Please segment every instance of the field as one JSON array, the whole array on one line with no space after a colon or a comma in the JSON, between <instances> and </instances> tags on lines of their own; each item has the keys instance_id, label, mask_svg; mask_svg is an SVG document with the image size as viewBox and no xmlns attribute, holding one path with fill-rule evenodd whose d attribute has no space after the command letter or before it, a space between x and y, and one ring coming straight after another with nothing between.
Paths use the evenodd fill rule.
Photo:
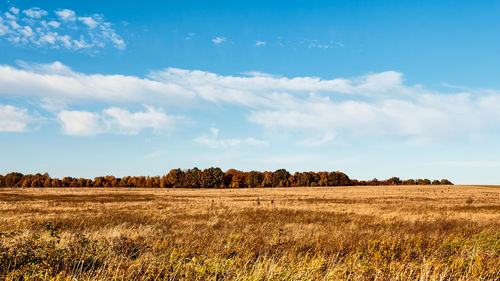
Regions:
<instances>
[{"instance_id":1,"label":"field","mask_svg":"<svg viewBox=\"0 0 500 281\"><path fill-rule=\"evenodd\" d=\"M500 280L500 187L462 186L368 186L358 187L260 188L256 189L86 189L0 189L0 280L308 280Z\"/></svg>"}]
</instances>

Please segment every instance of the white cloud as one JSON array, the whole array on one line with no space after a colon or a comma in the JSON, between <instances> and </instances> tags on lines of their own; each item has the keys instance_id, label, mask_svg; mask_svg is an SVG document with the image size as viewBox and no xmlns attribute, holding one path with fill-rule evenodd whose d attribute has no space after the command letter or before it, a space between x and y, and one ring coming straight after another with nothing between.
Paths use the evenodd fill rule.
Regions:
<instances>
[{"instance_id":1,"label":"white cloud","mask_svg":"<svg viewBox=\"0 0 500 281\"><path fill-rule=\"evenodd\" d=\"M219 44L223 43L227 41L226 37L218 37L218 36L214 38L213 37L212 42L215 44Z\"/></svg>"},{"instance_id":2,"label":"white cloud","mask_svg":"<svg viewBox=\"0 0 500 281\"><path fill-rule=\"evenodd\" d=\"M28 113L27 109L13 106L9 105L0 105L0 132L23 132L28 130L28 124L34 120Z\"/></svg>"},{"instance_id":3,"label":"white cloud","mask_svg":"<svg viewBox=\"0 0 500 281\"><path fill-rule=\"evenodd\" d=\"M204 135L194 139L194 141L203 145L207 146L207 147L216 149L219 148L226 148L233 147L241 143L241 139L223 139L225 140L218 139L219 132L219 128L210 128L211 135Z\"/></svg>"},{"instance_id":4,"label":"white cloud","mask_svg":"<svg viewBox=\"0 0 500 281\"><path fill-rule=\"evenodd\" d=\"M132 113L124 109L116 107L109 108L103 111L103 116L108 126L114 131L124 134L136 134L143 129L150 128L158 131L166 129L172 129L180 117L167 115L163 110L150 106L145 105L145 111Z\"/></svg>"},{"instance_id":5,"label":"white cloud","mask_svg":"<svg viewBox=\"0 0 500 281\"><path fill-rule=\"evenodd\" d=\"M57 28L61 25L60 22L56 21L51 21L46 24L54 28Z\"/></svg>"},{"instance_id":6,"label":"white cloud","mask_svg":"<svg viewBox=\"0 0 500 281\"><path fill-rule=\"evenodd\" d=\"M256 42L256 46L258 47L262 46L266 46L267 43L264 41L257 40Z\"/></svg>"},{"instance_id":7,"label":"white cloud","mask_svg":"<svg viewBox=\"0 0 500 281\"><path fill-rule=\"evenodd\" d=\"M196 34L191 32L191 33L188 34L185 38L185 40L191 40Z\"/></svg>"},{"instance_id":8,"label":"white cloud","mask_svg":"<svg viewBox=\"0 0 500 281\"><path fill-rule=\"evenodd\" d=\"M473 112L447 110L443 104L423 104L421 100L414 101L386 99L375 101L350 101L334 102L328 97L320 97L312 95L305 99L299 99L290 97L288 103L273 109L254 110L249 116L249 121L271 128L279 128L295 132L307 130L314 132L320 132L325 130L358 136L368 135L373 136L387 135L417 137L440 137L451 136L457 133L466 132L475 132L485 125L481 117L475 117L482 111L471 99L467 103L471 108ZM333 135L327 137L318 144L325 143L333 139ZM308 140L311 146L317 144L315 140Z\"/></svg>"},{"instance_id":9,"label":"white cloud","mask_svg":"<svg viewBox=\"0 0 500 281\"><path fill-rule=\"evenodd\" d=\"M66 110L59 113L58 116L59 121L62 123L62 129L63 133L67 135L80 136L87 136L102 133L104 129L101 123L99 114L91 112L83 111L68 111Z\"/></svg>"},{"instance_id":10,"label":"white cloud","mask_svg":"<svg viewBox=\"0 0 500 281\"><path fill-rule=\"evenodd\" d=\"M42 48L63 48L73 50L91 50L95 52L99 49L111 45L119 49L124 49L126 45L125 41L116 32L112 27L111 23L105 21L103 16L97 14L86 16L78 16L74 11L67 9L54 11L55 16L44 10L36 7L24 10L21 15L18 9L13 7L7 12L0 16L0 39L4 39L16 45L21 45Z\"/></svg>"},{"instance_id":11,"label":"white cloud","mask_svg":"<svg viewBox=\"0 0 500 281\"><path fill-rule=\"evenodd\" d=\"M344 43L331 41L327 43L314 39L309 39L305 38L307 39L302 39L301 41L297 42L297 45L302 46L304 46L310 49L314 48L321 49L331 49L337 47L341 47L341 48L345 47Z\"/></svg>"},{"instance_id":12,"label":"white cloud","mask_svg":"<svg viewBox=\"0 0 500 281\"><path fill-rule=\"evenodd\" d=\"M133 102L146 103L156 101L175 104L193 98L194 94L177 85L132 76L114 75L90 75L74 72L66 66L58 62L50 64L29 64L21 62L21 69L8 66L0 66L0 95L29 96L27 97L59 99L69 103L79 103L83 101L100 101L129 103Z\"/></svg>"},{"instance_id":13,"label":"white cloud","mask_svg":"<svg viewBox=\"0 0 500 281\"><path fill-rule=\"evenodd\" d=\"M39 8L35 7L28 9L23 11L23 13L27 15L28 17L36 19L39 19L43 17L48 15L48 12Z\"/></svg>"},{"instance_id":14,"label":"white cloud","mask_svg":"<svg viewBox=\"0 0 500 281\"><path fill-rule=\"evenodd\" d=\"M88 26L92 29L96 27L99 23L91 17L78 17L78 20L82 22Z\"/></svg>"},{"instance_id":15,"label":"white cloud","mask_svg":"<svg viewBox=\"0 0 500 281\"><path fill-rule=\"evenodd\" d=\"M14 14L16 15L19 14L19 9L15 8L16 7L12 7L8 10L10 11Z\"/></svg>"},{"instance_id":16,"label":"white cloud","mask_svg":"<svg viewBox=\"0 0 500 281\"><path fill-rule=\"evenodd\" d=\"M67 109L67 104L63 101L59 99L49 98L42 98L41 101L40 106L44 109L51 112L58 112L64 110L66 107Z\"/></svg>"},{"instance_id":17,"label":"white cloud","mask_svg":"<svg viewBox=\"0 0 500 281\"><path fill-rule=\"evenodd\" d=\"M327 132L322 136L318 136L313 138L309 137L302 140L298 142L299 145L315 147L323 145L330 142L334 140L335 136L335 134L331 132Z\"/></svg>"},{"instance_id":18,"label":"white cloud","mask_svg":"<svg viewBox=\"0 0 500 281\"><path fill-rule=\"evenodd\" d=\"M65 9L61 10L55 11L55 13L61 20L66 21L75 21L76 19L76 13L72 10L68 9Z\"/></svg>"},{"instance_id":19,"label":"white cloud","mask_svg":"<svg viewBox=\"0 0 500 281\"><path fill-rule=\"evenodd\" d=\"M280 76L277 76L272 74L256 71L248 71L241 73L244 75L256 77L261 77L280 78Z\"/></svg>"},{"instance_id":20,"label":"white cloud","mask_svg":"<svg viewBox=\"0 0 500 281\"><path fill-rule=\"evenodd\" d=\"M251 137L244 139L244 143L254 146L261 147L265 147L269 146L269 142L267 141L262 140Z\"/></svg>"},{"instance_id":21,"label":"white cloud","mask_svg":"<svg viewBox=\"0 0 500 281\"><path fill-rule=\"evenodd\" d=\"M4 16L7 20L16 20L16 16L18 15L14 14L13 14L6 12L5 11Z\"/></svg>"},{"instance_id":22,"label":"white cloud","mask_svg":"<svg viewBox=\"0 0 500 281\"><path fill-rule=\"evenodd\" d=\"M10 28L7 26L2 17L0 17L0 36L3 36L9 33L10 33Z\"/></svg>"},{"instance_id":23,"label":"white cloud","mask_svg":"<svg viewBox=\"0 0 500 281\"><path fill-rule=\"evenodd\" d=\"M141 130L150 128L159 131L172 129L177 121L182 117L166 115L163 110L150 106L145 106L145 111L132 113L125 109L114 107L109 108L100 113L85 111L73 111L65 110L60 112L57 116L62 125L62 130L64 134L78 136L86 136L107 133L112 133L134 135L140 132Z\"/></svg>"},{"instance_id":24,"label":"white cloud","mask_svg":"<svg viewBox=\"0 0 500 281\"><path fill-rule=\"evenodd\" d=\"M251 137L244 139L245 140L239 139L219 139L218 137L220 132L219 128L211 127L209 135L203 135L199 137L194 139L194 141L210 148L217 149L221 148L224 149L234 147L238 145L244 144L252 146L263 147L268 146L268 142Z\"/></svg>"},{"instance_id":25,"label":"white cloud","mask_svg":"<svg viewBox=\"0 0 500 281\"><path fill-rule=\"evenodd\" d=\"M29 64L20 62L20 67L0 66L0 96L33 98L45 103L56 100L68 105L95 102L124 106L135 104L155 104L159 106L174 106L182 108L202 108L212 104L220 106L238 106L249 121L270 129L293 133L300 145L324 145L336 138L348 136L388 136L424 139L434 139L459 135L472 136L500 126L500 91L490 90L461 90L454 93L443 93L427 89L420 85L406 85L401 73L393 71L368 74L353 78L322 79L317 77L298 77L290 78L252 72L242 76L220 75L205 71L170 68L152 72L144 78L135 76L90 74L77 73L61 63L43 64ZM134 132L143 127L137 116L123 114L116 110L110 115L130 118L130 126L125 128L118 126L124 123L115 119L115 129L121 133ZM212 147L224 146L229 147L247 141L242 139L220 141L217 136L207 135L198 140ZM50 102L46 108L54 108Z\"/></svg>"}]
</instances>

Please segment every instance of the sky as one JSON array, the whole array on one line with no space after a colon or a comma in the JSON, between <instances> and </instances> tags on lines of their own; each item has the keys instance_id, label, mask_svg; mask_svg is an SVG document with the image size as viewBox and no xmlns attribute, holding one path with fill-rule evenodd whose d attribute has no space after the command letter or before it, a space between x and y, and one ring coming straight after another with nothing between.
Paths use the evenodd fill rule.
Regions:
<instances>
[{"instance_id":1,"label":"sky","mask_svg":"<svg viewBox=\"0 0 500 281\"><path fill-rule=\"evenodd\" d=\"M0 1L0 70L0 174L16 171L24 173L48 173L52 176L94 177L104 175L163 175L173 168L215 167L263 171L284 168L290 171L342 171L357 179L414 178L449 179L456 184L500 184L500 35L500 2L496 1L123 1Z\"/></svg>"}]
</instances>

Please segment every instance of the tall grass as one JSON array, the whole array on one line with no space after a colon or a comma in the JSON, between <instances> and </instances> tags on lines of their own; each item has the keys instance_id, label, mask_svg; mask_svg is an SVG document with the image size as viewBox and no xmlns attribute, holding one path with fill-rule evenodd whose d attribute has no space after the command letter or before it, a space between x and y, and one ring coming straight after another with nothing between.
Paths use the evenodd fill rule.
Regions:
<instances>
[{"instance_id":1,"label":"tall grass","mask_svg":"<svg viewBox=\"0 0 500 281\"><path fill-rule=\"evenodd\" d=\"M125 191L103 190L0 190L0 279L9 280L500 280L500 189L474 188L411 189L369 188L350 187L331 189L305 189L253 191L227 190L202 191L180 190L173 191L129 190ZM465 202L473 196L473 202Z\"/></svg>"}]
</instances>

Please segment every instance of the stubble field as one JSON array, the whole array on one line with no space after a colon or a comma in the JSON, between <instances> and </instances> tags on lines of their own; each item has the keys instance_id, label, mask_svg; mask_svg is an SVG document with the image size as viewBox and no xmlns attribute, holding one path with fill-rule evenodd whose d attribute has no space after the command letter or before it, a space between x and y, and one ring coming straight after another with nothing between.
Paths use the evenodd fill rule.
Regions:
<instances>
[{"instance_id":1,"label":"stubble field","mask_svg":"<svg viewBox=\"0 0 500 281\"><path fill-rule=\"evenodd\" d=\"M500 280L500 188L473 186L367 186L355 187L261 188L253 189L110 189L102 188L56 189L0 189L0 280L482 280Z\"/></svg>"}]
</instances>

